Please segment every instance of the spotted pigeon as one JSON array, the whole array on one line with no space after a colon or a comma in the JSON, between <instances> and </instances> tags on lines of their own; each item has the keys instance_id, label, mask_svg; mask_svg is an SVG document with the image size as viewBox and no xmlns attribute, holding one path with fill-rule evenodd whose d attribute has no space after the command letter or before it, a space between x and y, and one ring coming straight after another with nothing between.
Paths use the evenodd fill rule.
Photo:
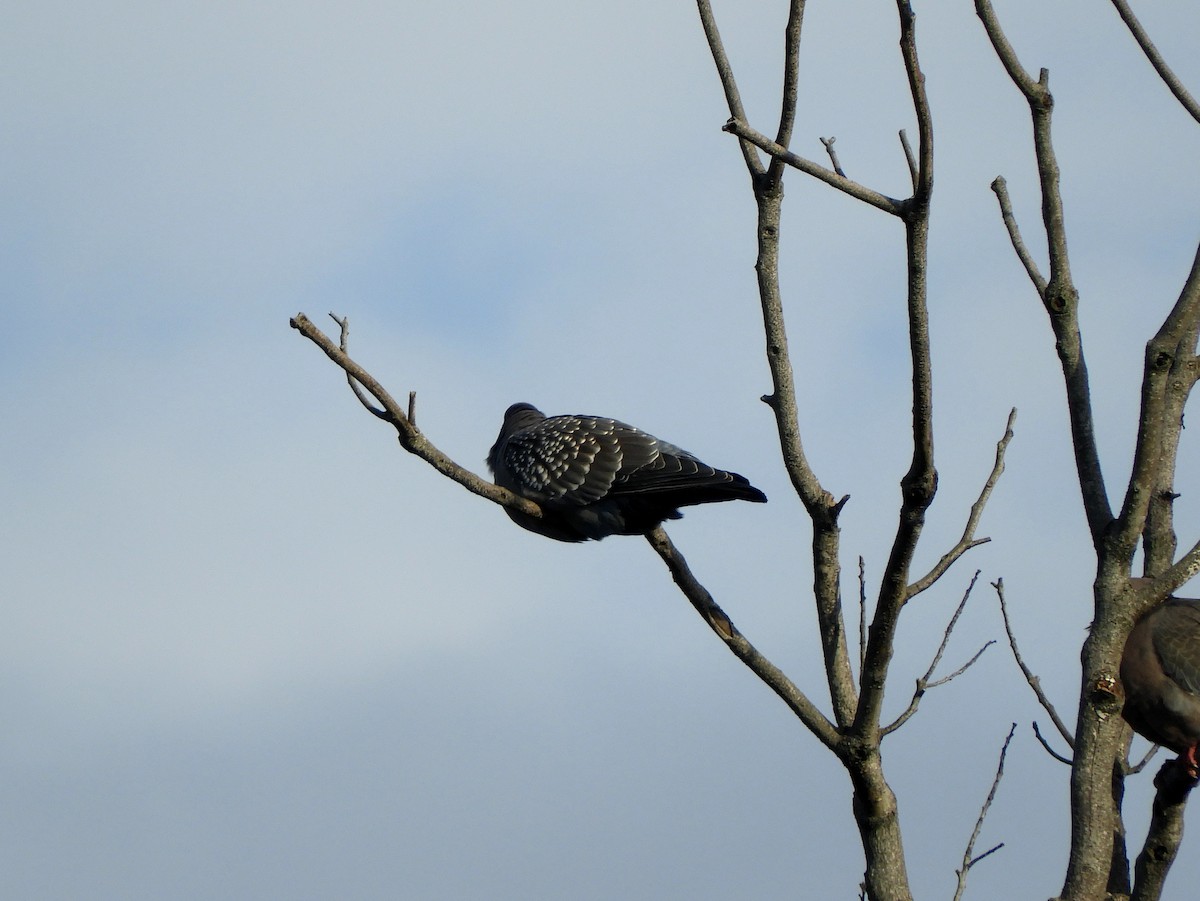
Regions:
<instances>
[{"instance_id":1,"label":"spotted pigeon","mask_svg":"<svg viewBox=\"0 0 1200 901\"><path fill-rule=\"evenodd\" d=\"M487 458L495 483L539 504L544 514L540 519L506 507L509 517L523 528L560 541L576 542L615 535L637 535L649 532L665 520L681 518L678 507L738 499L764 503L767 497L740 475L708 466L691 454L621 421L588 415L563 415L548 417L529 403L517 403L507 409L501 431Z\"/></svg>"},{"instance_id":2,"label":"spotted pigeon","mask_svg":"<svg viewBox=\"0 0 1200 901\"><path fill-rule=\"evenodd\" d=\"M1141 618L1131 631L1124 649L1120 669L1125 695L1123 716L1133 729L1144 737L1181 755L1181 761L1194 779L1200 771L1200 763L1197 759L1197 744L1200 740L1200 600L1171 598Z\"/></svg>"}]
</instances>

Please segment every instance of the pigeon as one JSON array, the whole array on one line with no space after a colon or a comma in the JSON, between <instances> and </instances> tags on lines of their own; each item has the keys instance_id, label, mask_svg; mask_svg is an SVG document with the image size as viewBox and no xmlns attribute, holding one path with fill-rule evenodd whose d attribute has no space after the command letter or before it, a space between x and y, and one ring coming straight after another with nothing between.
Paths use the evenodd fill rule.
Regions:
<instances>
[{"instance_id":1,"label":"pigeon","mask_svg":"<svg viewBox=\"0 0 1200 901\"><path fill-rule=\"evenodd\" d=\"M1135 731L1152 742L1168 748L1181 756L1181 762L1193 780L1200 774L1200 762L1197 758L1197 744L1200 740L1200 600L1170 598L1140 619L1133 627L1124 648L1119 672L1125 693L1123 716Z\"/></svg>"},{"instance_id":2,"label":"pigeon","mask_svg":"<svg viewBox=\"0 0 1200 901\"><path fill-rule=\"evenodd\" d=\"M510 518L524 529L561 541L576 542L616 535L647 534L667 519L680 519L679 507L738 499L761 503L767 498L743 476L706 465L690 453L623 422L591 415L563 415L548 417L530 403L516 403L507 409L499 435L486 460L497 484L539 504L544 515L539 518L505 507Z\"/></svg>"}]
</instances>

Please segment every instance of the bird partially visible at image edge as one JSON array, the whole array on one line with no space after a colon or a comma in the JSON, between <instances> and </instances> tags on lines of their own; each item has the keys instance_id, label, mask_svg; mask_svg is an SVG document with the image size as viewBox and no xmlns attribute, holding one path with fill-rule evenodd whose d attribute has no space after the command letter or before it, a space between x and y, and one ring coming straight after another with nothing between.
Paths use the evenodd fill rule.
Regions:
<instances>
[{"instance_id":1,"label":"bird partially visible at image edge","mask_svg":"<svg viewBox=\"0 0 1200 901\"><path fill-rule=\"evenodd\" d=\"M639 535L649 532L666 520L681 518L680 507L739 499L762 504L767 498L743 476L709 466L690 453L621 421L589 415L561 415L548 417L530 403L517 403L508 408L498 437L486 460L496 484L537 503L544 513L540 518L505 507L510 518L523 528L560 541L576 542L616 535Z\"/></svg>"},{"instance_id":2,"label":"bird partially visible at image edge","mask_svg":"<svg viewBox=\"0 0 1200 901\"><path fill-rule=\"evenodd\" d=\"M1200 600L1170 598L1138 620L1130 633L1123 651L1120 674L1125 696L1123 716L1135 731L1152 742L1163 746L1180 755L1180 762L1193 780L1200 776L1200 762L1197 758L1197 746L1200 741Z\"/></svg>"}]
</instances>

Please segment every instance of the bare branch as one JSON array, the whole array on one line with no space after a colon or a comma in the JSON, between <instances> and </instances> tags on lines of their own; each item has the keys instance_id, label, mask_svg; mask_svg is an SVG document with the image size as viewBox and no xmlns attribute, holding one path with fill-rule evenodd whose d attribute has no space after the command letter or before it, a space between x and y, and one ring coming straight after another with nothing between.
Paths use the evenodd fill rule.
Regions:
<instances>
[{"instance_id":1,"label":"bare branch","mask_svg":"<svg viewBox=\"0 0 1200 901\"><path fill-rule=\"evenodd\" d=\"M1161 593L1165 596L1170 594L1188 582L1200 572L1200 541L1199 541L1181 557L1178 562L1165 572L1155 581L1159 583L1157 593Z\"/></svg>"},{"instance_id":2,"label":"bare branch","mask_svg":"<svg viewBox=\"0 0 1200 901\"><path fill-rule=\"evenodd\" d=\"M290 320L291 326L316 345L345 372L353 388L356 382L381 405L382 411L377 411L355 390L356 396L377 416L395 427L401 444L406 450L428 463L441 473L476 494L503 506L512 508L531 516L541 517L541 510L537 504L483 479L458 464L432 444L409 419L404 411L381 384L301 313Z\"/></svg>"},{"instance_id":3,"label":"bare branch","mask_svg":"<svg viewBox=\"0 0 1200 901\"><path fill-rule=\"evenodd\" d=\"M1113 518L1099 459L1087 371L1078 321L1078 292L1071 277L1059 170L1051 135L1053 99L1048 87L1049 73L1043 67L1036 81L1025 71L1002 30L990 0L975 0L976 11L1000 60L1014 83L1026 98L1031 116L1049 264L1049 279L1039 293L1050 320L1065 382L1076 465L1085 512L1094 546L1100 549ZM1033 278L1036 267L1031 270L1030 257L1026 254L1022 261Z\"/></svg>"},{"instance_id":4,"label":"bare branch","mask_svg":"<svg viewBox=\"0 0 1200 901\"><path fill-rule=\"evenodd\" d=\"M897 0L901 31L900 49L908 79L919 132L917 187L903 214L906 236L908 342L911 356L912 436L911 465L900 481L902 501L896 533L883 575L869 637L859 702L853 729L860 736L870 736L879 726L886 681L900 612L907 599L913 555L925 523L925 514L937 491L937 474L934 462L932 368L927 297L928 230L933 181L933 142L932 119L918 58L914 13L908 0Z\"/></svg>"},{"instance_id":5,"label":"bare branch","mask_svg":"<svg viewBox=\"0 0 1200 901\"><path fill-rule=\"evenodd\" d=\"M791 365L779 275L779 242L783 194L782 171L773 168L767 175L752 174L751 183L757 207L757 253L755 269L766 343L767 358L774 390L762 399L773 410L782 458L795 491L807 510L813 525L814 597L823 656L835 721L841 729L853 719L858 703L858 691L850 663L841 599L840 536L837 521L848 497L838 501L822 486L805 455L800 429L793 369Z\"/></svg>"},{"instance_id":6,"label":"bare branch","mask_svg":"<svg viewBox=\"0 0 1200 901\"><path fill-rule=\"evenodd\" d=\"M1016 723L1013 723L1002 747L996 773L988 795L981 809L962 859L962 867L956 871L957 886L953 901L960 901L965 890L968 873L973 866L996 851L1003 847L1003 843L998 844L982 854L974 856L974 847L982 828L983 823L997 792L1003 773L1007 751L1016 729Z\"/></svg>"},{"instance_id":7,"label":"bare branch","mask_svg":"<svg viewBox=\"0 0 1200 901\"><path fill-rule=\"evenodd\" d=\"M1167 64L1125 0L1112 0L1114 6L1155 70L1168 88L1188 113L1200 123L1200 105Z\"/></svg>"},{"instance_id":8,"label":"bare branch","mask_svg":"<svg viewBox=\"0 0 1200 901\"><path fill-rule=\"evenodd\" d=\"M1126 772L1129 774L1136 774L1142 772L1149 763L1157 754L1161 746L1153 743L1139 762L1135 764L1127 766Z\"/></svg>"},{"instance_id":9,"label":"bare branch","mask_svg":"<svg viewBox=\"0 0 1200 901\"><path fill-rule=\"evenodd\" d=\"M918 206L927 204L931 196L933 184L934 135L932 114L925 87L925 77L920 68L916 36L916 18L909 0L897 0L901 31L899 45L904 64L918 129L918 143L916 157L916 170L913 185L913 197ZM906 134L901 141L907 145ZM911 147L905 153L911 157Z\"/></svg>"},{"instance_id":10,"label":"bare branch","mask_svg":"<svg viewBox=\"0 0 1200 901\"><path fill-rule=\"evenodd\" d=\"M979 496L971 508L963 534L956 545L942 557L929 573L912 584L907 591L909 599L924 591L933 584L967 551L990 540L986 538L978 539L974 537L980 518L993 490L1004 470L1006 450L1014 435L1013 428L1017 412L1013 407L1008 417L1004 434L997 444L993 467Z\"/></svg>"},{"instance_id":11,"label":"bare branch","mask_svg":"<svg viewBox=\"0 0 1200 901\"><path fill-rule=\"evenodd\" d=\"M1157 492L1170 489L1186 397L1195 383L1194 365L1197 337L1200 332L1200 251L1199 247L1178 298L1156 334L1146 345L1139 425L1132 472L1119 517L1115 543L1131 552L1138 536L1144 533L1150 506ZM1174 578L1194 576L1197 562L1189 561L1177 569L1173 566L1168 570Z\"/></svg>"},{"instance_id":12,"label":"bare branch","mask_svg":"<svg viewBox=\"0 0 1200 901\"><path fill-rule=\"evenodd\" d=\"M791 0L789 7L789 17L785 31L785 59L780 120L775 142L784 147L789 145L795 120L799 77L799 53L805 4L805 0ZM770 178L775 179L780 177L783 164L778 157L772 157L768 172Z\"/></svg>"},{"instance_id":13,"label":"bare branch","mask_svg":"<svg viewBox=\"0 0 1200 901\"><path fill-rule=\"evenodd\" d=\"M347 371L346 376L348 384L355 396L366 410L376 417L390 422L390 416L382 409L375 407L354 377ZM348 317L340 318L331 312L328 314L340 327L339 348L344 353L348 353L348 340L349 326Z\"/></svg>"},{"instance_id":14,"label":"bare branch","mask_svg":"<svg viewBox=\"0 0 1200 901\"><path fill-rule=\"evenodd\" d=\"M961 666L951 673L928 684L927 688L936 688L951 681L966 672L971 666L975 664L985 651L992 645L996 643L996 640L990 639L970 658Z\"/></svg>"},{"instance_id":15,"label":"bare branch","mask_svg":"<svg viewBox=\"0 0 1200 901\"><path fill-rule=\"evenodd\" d=\"M860 677L864 667L867 641L867 605L865 575L865 559L860 555L858 559L859 607L859 669Z\"/></svg>"},{"instance_id":16,"label":"bare branch","mask_svg":"<svg viewBox=\"0 0 1200 901\"><path fill-rule=\"evenodd\" d=\"M763 134L753 129L741 118L735 116L726 123L722 130L735 135L795 168L859 200L895 216L902 216L906 208L905 202L887 196L866 187L836 172L791 152Z\"/></svg>"},{"instance_id":17,"label":"bare branch","mask_svg":"<svg viewBox=\"0 0 1200 901\"><path fill-rule=\"evenodd\" d=\"M1042 707L1048 714L1059 733L1070 747L1074 748L1074 739L1059 716L1056 710L1041 688L1040 679L1030 669L1021 656L1011 624L1007 608L1002 577L992 584L998 596L1005 629L1014 658Z\"/></svg>"},{"instance_id":18,"label":"bare branch","mask_svg":"<svg viewBox=\"0 0 1200 901\"><path fill-rule=\"evenodd\" d=\"M977 14L981 21L999 59L1013 82L1030 101L1041 101L1044 90L1044 86L1030 76L1021 64L1014 49L1008 40L1001 27L989 0L976 0L975 6Z\"/></svg>"},{"instance_id":19,"label":"bare branch","mask_svg":"<svg viewBox=\"0 0 1200 901\"><path fill-rule=\"evenodd\" d=\"M909 171L913 190L916 191L918 184L918 165L905 129L899 130L899 137Z\"/></svg>"},{"instance_id":20,"label":"bare branch","mask_svg":"<svg viewBox=\"0 0 1200 901\"><path fill-rule=\"evenodd\" d=\"M746 117L731 65L721 39L709 0L697 0L698 10L701 22L722 86L731 118L744 121ZM752 176L765 175L766 169L749 142L743 139L740 144L745 163Z\"/></svg>"},{"instance_id":21,"label":"bare branch","mask_svg":"<svg viewBox=\"0 0 1200 901\"><path fill-rule=\"evenodd\" d=\"M1033 721L1031 725L1036 738L1049 755L1067 766L1073 766L1073 760L1057 752L1049 743L1042 733L1037 721Z\"/></svg>"},{"instance_id":22,"label":"bare branch","mask_svg":"<svg viewBox=\"0 0 1200 901\"><path fill-rule=\"evenodd\" d=\"M788 677L765 657L740 633L704 586L696 579L683 556L675 547L660 525L646 535L647 541L667 566L680 590L715 632L738 658L783 700L813 734L825 745L836 752L841 741L841 736L836 728Z\"/></svg>"},{"instance_id":23,"label":"bare branch","mask_svg":"<svg viewBox=\"0 0 1200 901\"><path fill-rule=\"evenodd\" d=\"M1143 576L1154 578L1152 596L1140 598L1147 606L1135 606L1133 613L1138 615L1178 589L1183 583L1161 578L1178 563L1183 564L1170 575L1187 577L1188 571L1195 563L1191 560L1176 561L1178 541L1174 520L1174 502L1180 495L1173 489L1184 420L1184 409L1200 375L1200 365L1195 350L1200 331L1200 321L1191 328L1184 330L1171 363L1160 414L1161 422L1159 463L1145 514L1145 525L1141 537L1143 553Z\"/></svg>"},{"instance_id":24,"label":"bare branch","mask_svg":"<svg viewBox=\"0 0 1200 901\"><path fill-rule=\"evenodd\" d=\"M845 179L846 175L840 164L836 152L833 146L836 140L832 135L829 139L822 137L819 139L825 148L830 159L831 166L837 175Z\"/></svg>"},{"instance_id":25,"label":"bare branch","mask_svg":"<svg viewBox=\"0 0 1200 901\"><path fill-rule=\"evenodd\" d=\"M962 674L974 664L994 641L989 641L964 664L950 674L935 681L930 681L944 654L953 631L964 609L980 574L978 569L972 577L954 613L946 626L941 641L927 670L916 682L916 688L907 708L895 721L881 729L881 736L886 736L899 728L913 716L917 710L921 699L927 690L947 683Z\"/></svg>"},{"instance_id":26,"label":"bare branch","mask_svg":"<svg viewBox=\"0 0 1200 901\"><path fill-rule=\"evenodd\" d=\"M938 648L930 665L921 681L928 683L943 655L953 631L963 612L980 574L980 570L976 570L971 579L945 630ZM954 675L958 674L977 659L982 650L962 668ZM944 680L939 680L938 684L954 677L952 676Z\"/></svg>"},{"instance_id":27,"label":"bare branch","mask_svg":"<svg viewBox=\"0 0 1200 901\"><path fill-rule=\"evenodd\" d=\"M1005 180L1002 176L997 176L990 185L998 200L1003 221L1010 237L1010 240L1017 255L1034 285L1039 297L1044 300L1048 283L1038 268L1022 238L1013 211Z\"/></svg>"},{"instance_id":28,"label":"bare branch","mask_svg":"<svg viewBox=\"0 0 1200 901\"><path fill-rule=\"evenodd\" d=\"M1186 802L1197 781L1178 760L1165 761L1153 780L1157 791L1152 805L1151 818L1146 840L1135 864L1135 880L1130 901L1156 901L1160 898L1167 875L1177 855L1183 835Z\"/></svg>"}]
</instances>

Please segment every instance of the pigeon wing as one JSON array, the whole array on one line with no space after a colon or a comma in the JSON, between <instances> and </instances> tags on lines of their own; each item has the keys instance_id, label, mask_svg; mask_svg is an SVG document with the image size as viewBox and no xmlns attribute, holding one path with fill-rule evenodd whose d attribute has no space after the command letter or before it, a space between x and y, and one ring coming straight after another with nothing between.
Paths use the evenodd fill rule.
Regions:
<instances>
[{"instance_id":1,"label":"pigeon wing","mask_svg":"<svg viewBox=\"0 0 1200 901\"><path fill-rule=\"evenodd\" d=\"M1172 600L1159 611L1154 623L1153 646L1165 673L1182 688L1194 694L1200 695L1200 604Z\"/></svg>"},{"instance_id":2,"label":"pigeon wing","mask_svg":"<svg viewBox=\"0 0 1200 901\"><path fill-rule=\"evenodd\" d=\"M658 455L657 442L652 436L612 419L578 415L561 415L547 418L508 437L502 452L504 465L521 488L532 495L576 505L595 503L607 495L624 472L649 465Z\"/></svg>"}]
</instances>

